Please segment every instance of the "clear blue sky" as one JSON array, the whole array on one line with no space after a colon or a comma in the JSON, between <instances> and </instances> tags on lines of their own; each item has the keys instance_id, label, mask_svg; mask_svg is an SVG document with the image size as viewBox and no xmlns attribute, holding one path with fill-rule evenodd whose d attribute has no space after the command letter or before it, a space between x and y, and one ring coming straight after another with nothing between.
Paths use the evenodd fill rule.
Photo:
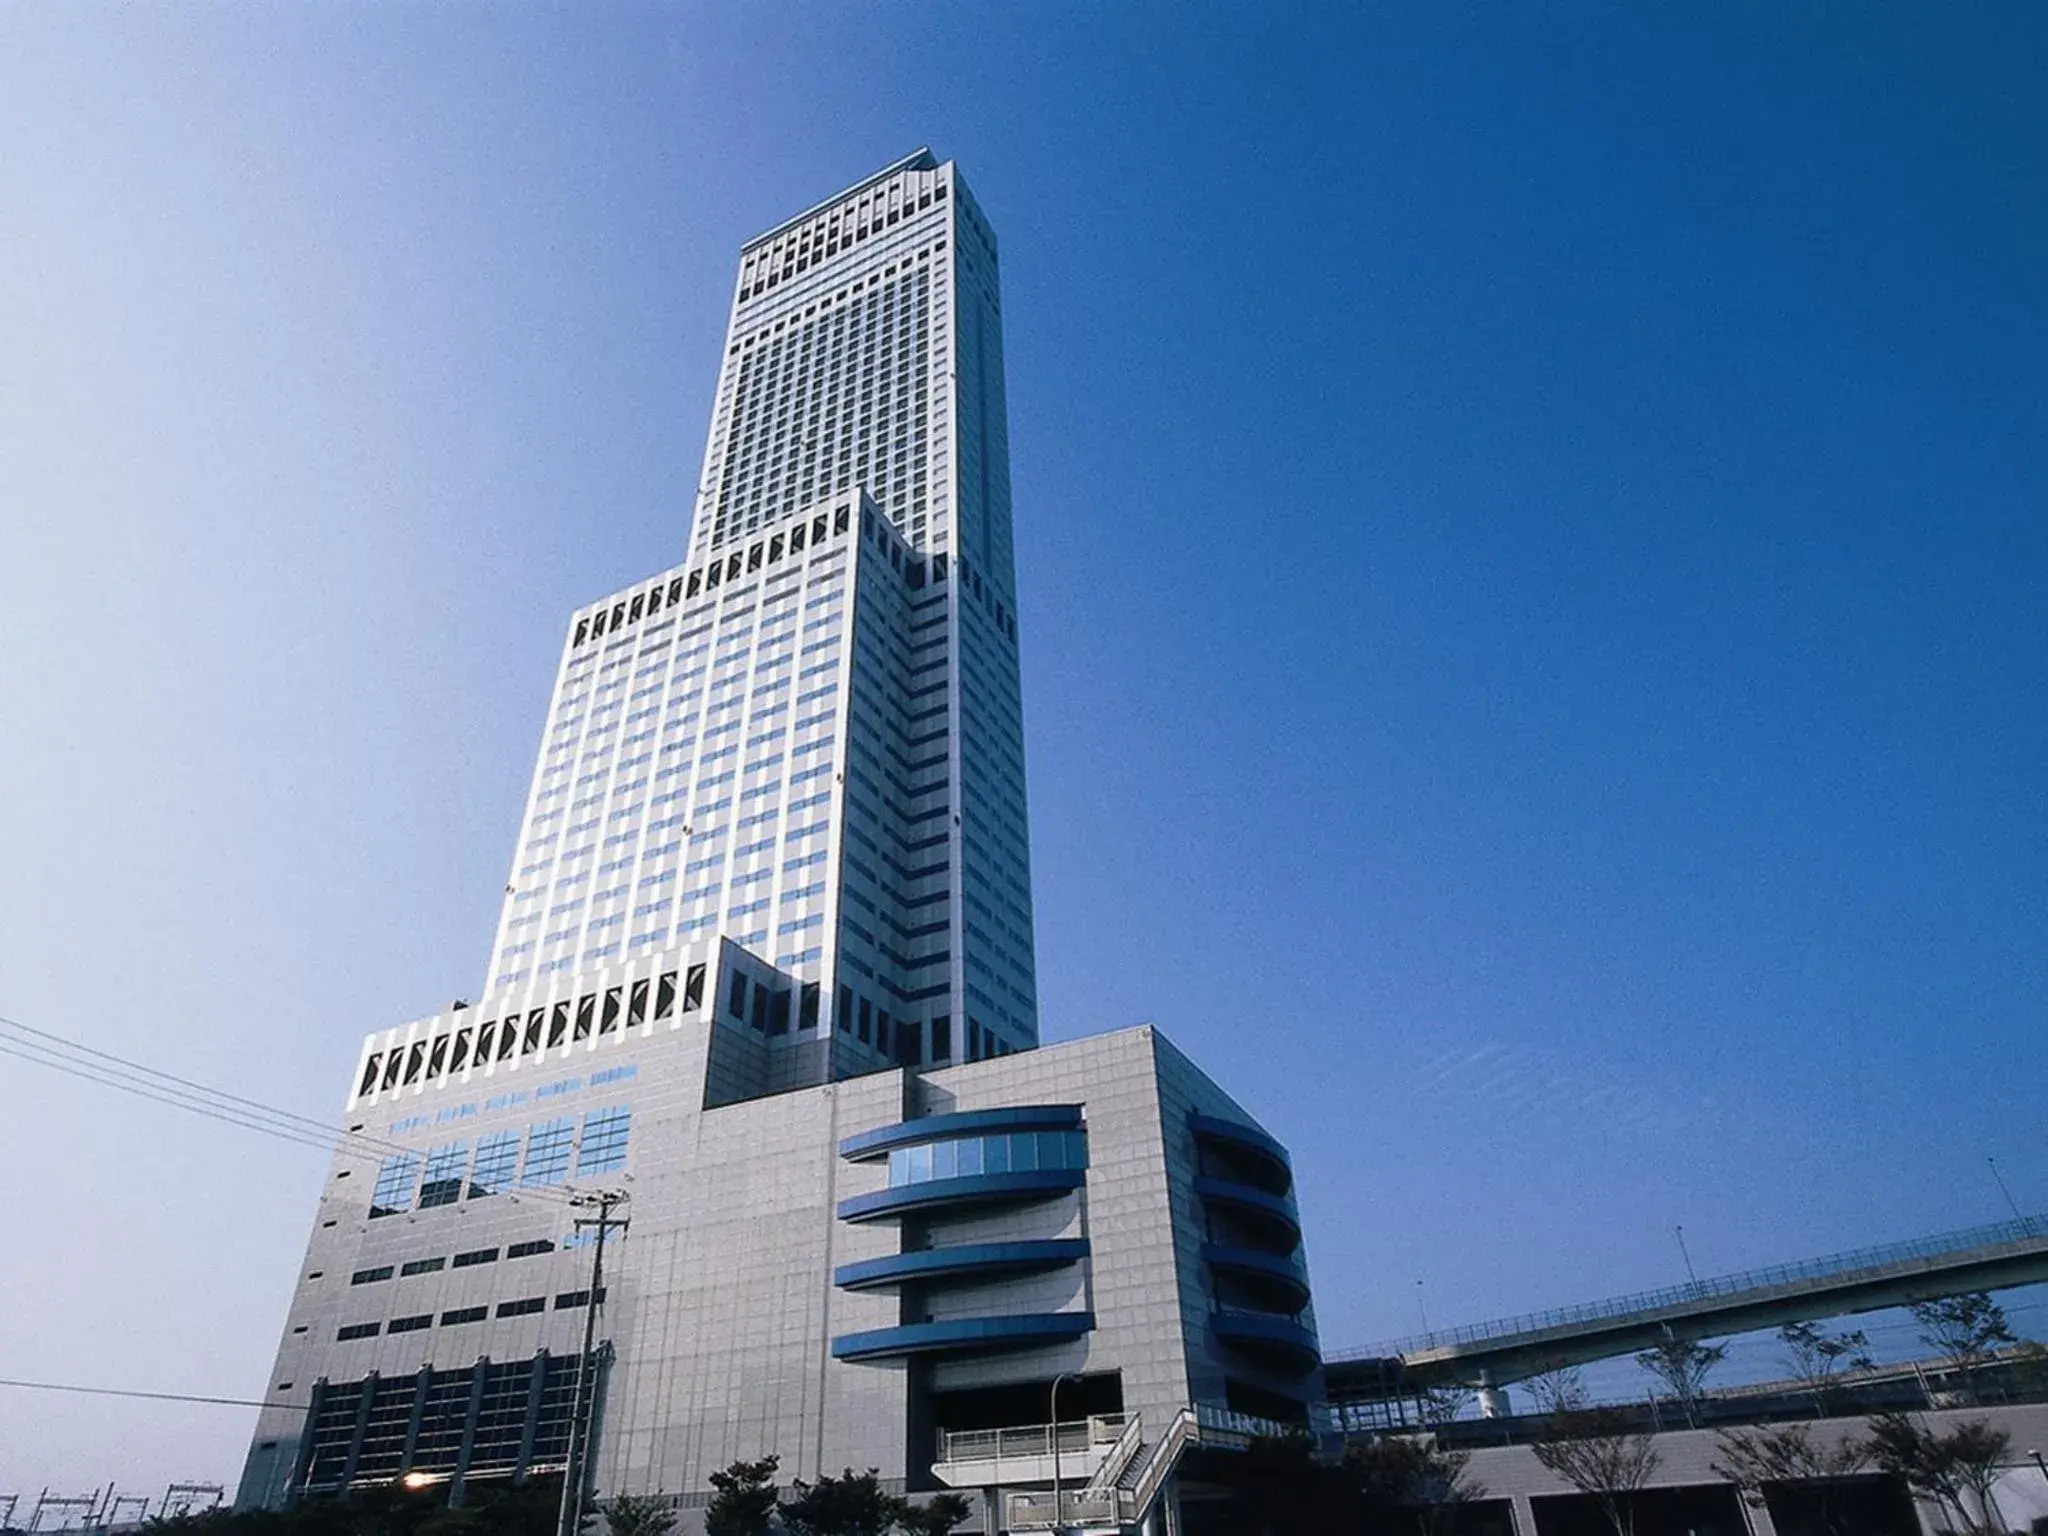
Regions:
<instances>
[{"instance_id":1,"label":"clear blue sky","mask_svg":"<svg viewBox=\"0 0 2048 1536\"><path fill-rule=\"evenodd\" d=\"M2048 1209L2041 1115L2048 932L2048 284L2048 25L2038 7L1730 7L1686 22L1625 6L233 6L0 8L0 1012L323 1116L338 1106L361 1035L477 990L565 613L680 554L738 243L921 142L961 161L1003 242L1043 1019L1052 1040L1153 1019L1295 1148L1325 1342L1360 1343L1431 1320L1460 1321L1673 1280L1679 1222L1703 1274L2001 1216L1989 1155L2027 1206ZM323 1159L0 1060L0 1374L248 1394L264 1382ZM249 1416L0 1394L0 1489L237 1472Z\"/></svg>"}]
</instances>

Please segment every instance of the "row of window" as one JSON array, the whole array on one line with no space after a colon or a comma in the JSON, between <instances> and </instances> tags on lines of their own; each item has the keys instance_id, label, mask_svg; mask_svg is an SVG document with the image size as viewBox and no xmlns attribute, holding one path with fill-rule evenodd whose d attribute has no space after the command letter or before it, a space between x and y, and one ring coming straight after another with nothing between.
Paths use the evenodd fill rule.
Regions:
<instances>
[{"instance_id":1,"label":"row of window","mask_svg":"<svg viewBox=\"0 0 2048 1536\"><path fill-rule=\"evenodd\" d=\"M386 1264L358 1270L351 1275L351 1286L380 1283L398 1277L402 1278L496 1262L502 1257L511 1260L548 1254L558 1250L553 1239L537 1239L512 1244L501 1250L496 1247L456 1253L452 1259L445 1255L407 1261L399 1265Z\"/></svg>"},{"instance_id":2,"label":"row of window","mask_svg":"<svg viewBox=\"0 0 2048 1536\"><path fill-rule=\"evenodd\" d=\"M901 218L947 200L947 184L938 182L925 186L913 199L906 186L902 203L889 203L880 196L821 216L814 223L781 239L762 256L747 260L743 268L743 298L755 296L827 258L897 224Z\"/></svg>"},{"instance_id":3,"label":"row of window","mask_svg":"<svg viewBox=\"0 0 2048 1536\"><path fill-rule=\"evenodd\" d=\"M345 1342L375 1337L382 1333L395 1335L428 1329L435 1325L435 1313L429 1312L395 1318L387 1322L375 1321L343 1325L337 1331L337 1341ZM536 1314L548 1310L548 1298L544 1295L496 1303L495 1314L500 1319ZM484 1321L494 1309L487 1304L445 1310L439 1314L440 1326L455 1326ZM589 1305L591 1292L587 1288L557 1294L554 1298L555 1310L581 1309ZM600 1287L596 1296L600 1305L605 1301L607 1288Z\"/></svg>"},{"instance_id":4,"label":"row of window","mask_svg":"<svg viewBox=\"0 0 2048 1536\"><path fill-rule=\"evenodd\" d=\"M499 1061L616 1031L622 1020L629 1029L648 1021L650 998L655 1022L669 1018L676 1009L679 973L672 971L608 989L529 1010L523 1022L516 1013L471 1030L468 1026L368 1056L357 1096L431 1080L491 1061ZM691 966L681 988L684 1013L701 1006L705 967Z\"/></svg>"},{"instance_id":5,"label":"row of window","mask_svg":"<svg viewBox=\"0 0 2048 1536\"><path fill-rule=\"evenodd\" d=\"M824 542L827 536L827 517L822 515L765 541L757 541L750 550L713 560L707 566L670 580L664 588L659 585L578 622L571 645L577 648L659 609L664 599L671 604L714 590L724 581L739 579L743 572L753 572L807 548ZM847 532L850 527L851 507L842 505L831 519L830 532L833 537Z\"/></svg>"},{"instance_id":6,"label":"row of window","mask_svg":"<svg viewBox=\"0 0 2048 1536\"><path fill-rule=\"evenodd\" d=\"M467 1139L425 1151L393 1154L382 1161L372 1195L369 1216L375 1218L433 1208L501 1193L513 1187L557 1186L569 1177L572 1156L577 1178L615 1171L625 1166L631 1111L624 1105L590 1112L583 1119L580 1138L574 1116L557 1119L479 1137L473 1149Z\"/></svg>"},{"instance_id":7,"label":"row of window","mask_svg":"<svg viewBox=\"0 0 2048 1536\"><path fill-rule=\"evenodd\" d=\"M889 1186L894 1187L936 1180L1038 1170L1085 1169L1088 1165L1086 1132L1078 1130L1025 1131L955 1139L892 1150L889 1157Z\"/></svg>"}]
</instances>

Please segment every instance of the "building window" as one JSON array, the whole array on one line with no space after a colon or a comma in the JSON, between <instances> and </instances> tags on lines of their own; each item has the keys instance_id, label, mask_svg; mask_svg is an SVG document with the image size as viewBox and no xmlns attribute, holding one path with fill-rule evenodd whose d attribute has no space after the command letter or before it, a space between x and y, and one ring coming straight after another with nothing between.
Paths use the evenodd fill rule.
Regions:
<instances>
[{"instance_id":1,"label":"building window","mask_svg":"<svg viewBox=\"0 0 2048 1536\"><path fill-rule=\"evenodd\" d=\"M458 1253L454 1256L451 1267L457 1269L495 1262L499 1259L499 1250L495 1247Z\"/></svg>"},{"instance_id":2,"label":"building window","mask_svg":"<svg viewBox=\"0 0 2048 1536\"><path fill-rule=\"evenodd\" d=\"M351 1277L351 1285L362 1285L387 1280L393 1276L394 1270L392 1265L385 1265L354 1272Z\"/></svg>"},{"instance_id":3,"label":"building window","mask_svg":"<svg viewBox=\"0 0 2048 1536\"><path fill-rule=\"evenodd\" d=\"M592 1112L585 1119L576 1165L578 1177L619 1170L625 1164L630 1122L630 1110L624 1106Z\"/></svg>"},{"instance_id":4,"label":"building window","mask_svg":"<svg viewBox=\"0 0 2048 1536\"><path fill-rule=\"evenodd\" d=\"M518 1160L520 1138L518 1132L501 1132L479 1138L468 1191L471 1199L500 1193L511 1186Z\"/></svg>"},{"instance_id":5,"label":"building window","mask_svg":"<svg viewBox=\"0 0 2048 1536\"><path fill-rule=\"evenodd\" d=\"M441 1325L450 1326L483 1321L488 1315L489 1310L487 1306L474 1306L446 1311L441 1315Z\"/></svg>"},{"instance_id":6,"label":"building window","mask_svg":"<svg viewBox=\"0 0 2048 1536\"><path fill-rule=\"evenodd\" d=\"M891 1187L937 1180L1039 1170L1084 1169L1088 1166L1086 1134L1081 1130L1029 1131L941 1141L892 1151L889 1160L889 1183Z\"/></svg>"},{"instance_id":7,"label":"building window","mask_svg":"<svg viewBox=\"0 0 2048 1536\"><path fill-rule=\"evenodd\" d=\"M411 1211L421 1161L418 1154L402 1153L386 1158L381 1165L372 1196L369 1215L374 1218Z\"/></svg>"},{"instance_id":8,"label":"building window","mask_svg":"<svg viewBox=\"0 0 2048 1536\"><path fill-rule=\"evenodd\" d=\"M520 1316L541 1312L546 1309L546 1298L542 1296L499 1303L495 1314L500 1318Z\"/></svg>"},{"instance_id":9,"label":"building window","mask_svg":"<svg viewBox=\"0 0 2048 1536\"><path fill-rule=\"evenodd\" d=\"M369 1322L342 1326L337 1333L337 1341L348 1341L376 1336L380 1331L380 1322Z\"/></svg>"},{"instance_id":10,"label":"building window","mask_svg":"<svg viewBox=\"0 0 2048 1536\"><path fill-rule=\"evenodd\" d=\"M468 1168L470 1144L467 1140L432 1149L427 1155L419 1202L422 1209L454 1204L461 1196L464 1174Z\"/></svg>"},{"instance_id":11,"label":"building window","mask_svg":"<svg viewBox=\"0 0 2048 1536\"><path fill-rule=\"evenodd\" d=\"M567 1177L575 1133L575 1120L564 1118L535 1124L528 1132L526 1157L520 1183L528 1187L560 1184Z\"/></svg>"}]
</instances>

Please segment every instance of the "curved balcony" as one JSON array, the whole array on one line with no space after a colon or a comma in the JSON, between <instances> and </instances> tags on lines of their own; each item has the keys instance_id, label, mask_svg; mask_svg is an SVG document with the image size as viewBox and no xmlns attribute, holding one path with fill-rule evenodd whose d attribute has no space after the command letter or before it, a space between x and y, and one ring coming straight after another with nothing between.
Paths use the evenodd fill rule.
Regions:
<instances>
[{"instance_id":1,"label":"curved balcony","mask_svg":"<svg viewBox=\"0 0 2048 1536\"><path fill-rule=\"evenodd\" d=\"M1283 1374L1302 1375L1322 1363L1316 1334L1301 1324L1282 1317L1238 1311L1220 1311L1211 1315L1211 1328L1219 1343L1252 1356Z\"/></svg>"},{"instance_id":2,"label":"curved balcony","mask_svg":"<svg viewBox=\"0 0 2048 1536\"><path fill-rule=\"evenodd\" d=\"M1292 1187L1291 1163L1285 1148L1275 1139L1257 1127L1201 1114L1189 1114L1189 1125L1198 1141L1220 1149L1246 1167L1252 1182L1274 1194L1287 1195Z\"/></svg>"},{"instance_id":3,"label":"curved balcony","mask_svg":"<svg viewBox=\"0 0 2048 1536\"><path fill-rule=\"evenodd\" d=\"M839 1336L832 1341L832 1357L851 1362L897 1359L923 1355L996 1353L1070 1341L1094 1329L1093 1313L1071 1312L960 1319L907 1325Z\"/></svg>"},{"instance_id":4,"label":"curved balcony","mask_svg":"<svg viewBox=\"0 0 2048 1536\"><path fill-rule=\"evenodd\" d=\"M1048 1199L1081 1187L1087 1178L1084 1168L1064 1168L976 1175L903 1184L842 1200L837 1209L841 1221L864 1222L953 1207L1028 1203Z\"/></svg>"},{"instance_id":5,"label":"curved balcony","mask_svg":"<svg viewBox=\"0 0 2048 1536\"><path fill-rule=\"evenodd\" d=\"M1300 1243L1300 1226L1291 1200L1251 1185L1203 1175L1195 1180L1195 1191L1206 1204L1223 1207L1240 1218L1262 1241L1262 1246L1277 1254L1291 1254Z\"/></svg>"},{"instance_id":6,"label":"curved balcony","mask_svg":"<svg viewBox=\"0 0 2048 1536\"><path fill-rule=\"evenodd\" d=\"M1201 1257L1215 1273L1229 1276L1249 1286L1264 1301L1272 1303L1272 1310L1292 1315L1304 1309L1310 1300L1310 1290L1305 1269L1294 1258L1234 1245L1205 1243L1201 1250Z\"/></svg>"},{"instance_id":7,"label":"curved balcony","mask_svg":"<svg viewBox=\"0 0 2048 1536\"><path fill-rule=\"evenodd\" d=\"M866 1132L841 1140L840 1155L851 1162L877 1160L896 1148L954 1138L1015 1131L1079 1129L1082 1125L1081 1106L1072 1104L1013 1107L927 1116Z\"/></svg>"},{"instance_id":8,"label":"curved balcony","mask_svg":"<svg viewBox=\"0 0 2048 1536\"><path fill-rule=\"evenodd\" d=\"M962 1280L973 1281L1060 1268L1077 1262L1088 1255L1088 1243L1080 1238L971 1244L909 1252L840 1266L834 1273L834 1283L843 1290L858 1291L886 1289L907 1283Z\"/></svg>"}]
</instances>

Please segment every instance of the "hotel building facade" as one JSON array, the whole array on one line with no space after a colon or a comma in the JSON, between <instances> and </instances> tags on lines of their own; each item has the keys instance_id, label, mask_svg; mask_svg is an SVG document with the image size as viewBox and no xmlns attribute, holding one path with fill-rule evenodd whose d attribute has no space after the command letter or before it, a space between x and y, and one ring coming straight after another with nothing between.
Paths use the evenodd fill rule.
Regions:
<instances>
[{"instance_id":1,"label":"hotel building facade","mask_svg":"<svg viewBox=\"0 0 2048 1536\"><path fill-rule=\"evenodd\" d=\"M785 1479L875 1466L894 1487L978 1491L983 1529L1044 1527L1056 1472L1098 1526L1130 1525L1170 1507L1183 1448L1304 1416L1321 1394L1319 1356L1287 1154L1257 1123L1150 1026L1039 1048L996 241L956 168L920 151L746 244L740 262L687 560L571 615L483 992L475 1000L365 1041L239 1496L247 1508L409 1477L459 1486L561 1469L578 1404L587 1404L598 1492L666 1492L700 1508L712 1471L774 1453ZM593 1295L591 1229L573 1196L624 1194Z\"/></svg>"}]
</instances>

